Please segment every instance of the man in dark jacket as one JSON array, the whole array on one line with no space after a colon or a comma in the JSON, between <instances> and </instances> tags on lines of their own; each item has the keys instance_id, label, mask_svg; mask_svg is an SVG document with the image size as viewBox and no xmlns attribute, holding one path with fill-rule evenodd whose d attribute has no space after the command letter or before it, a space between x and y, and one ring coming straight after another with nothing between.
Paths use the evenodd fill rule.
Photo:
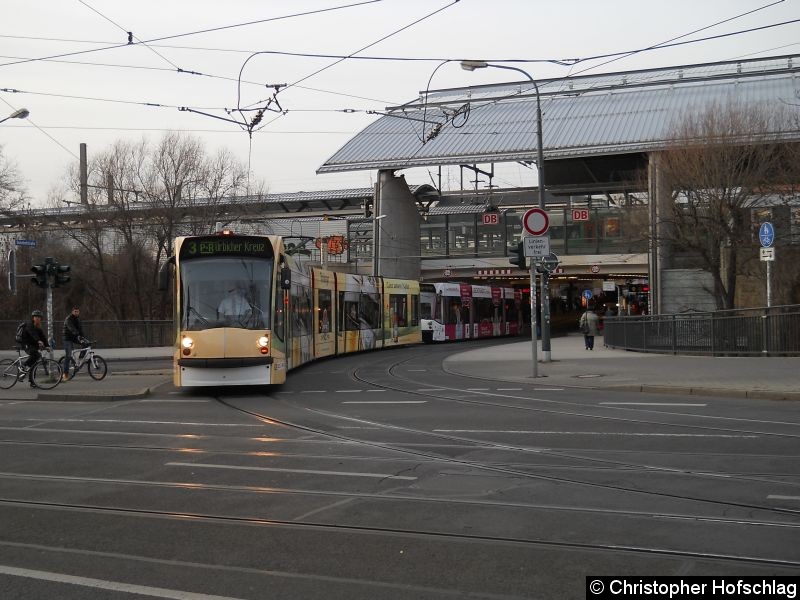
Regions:
<instances>
[{"instance_id":1,"label":"man in dark jacket","mask_svg":"<svg viewBox=\"0 0 800 600\"><path fill-rule=\"evenodd\" d=\"M40 350L44 349L48 347L46 336L41 327L42 319L42 312L38 310L34 310L31 314L31 320L26 325L23 331L22 340L21 344L29 357L25 364L28 374L28 379L31 387L35 387L32 377L32 368L41 357Z\"/></svg>"},{"instance_id":2,"label":"man in dark jacket","mask_svg":"<svg viewBox=\"0 0 800 600\"><path fill-rule=\"evenodd\" d=\"M80 319L80 307L74 306L64 322L63 331L64 348L65 352L64 369L63 379L66 380L70 378L70 369L72 361L72 354L75 344L82 344L84 341L84 335Z\"/></svg>"}]
</instances>

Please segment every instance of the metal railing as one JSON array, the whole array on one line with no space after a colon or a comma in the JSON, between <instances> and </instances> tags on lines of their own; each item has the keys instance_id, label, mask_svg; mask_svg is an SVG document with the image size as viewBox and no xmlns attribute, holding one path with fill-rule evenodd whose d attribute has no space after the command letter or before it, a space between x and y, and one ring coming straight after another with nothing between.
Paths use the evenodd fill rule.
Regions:
<instances>
[{"instance_id":1,"label":"metal railing","mask_svg":"<svg viewBox=\"0 0 800 600\"><path fill-rule=\"evenodd\" d=\"M83 329L87 337L94 342L96 348L116 348L172 346L175 341L175 332L172 320L146 321L87 320L82 322ZM17 326L21 320L9 321L0 321L0 347L10 347L15 344L14 339ZM54 322L53 326L56 348L63 348L62 336L63 319Z\"/></svg>"},{"instance_id":2,"label":"metal railing","mask_svg":"<svg viewBox=\"0 0 800 600\"><path fill-rule=\"evenodd\" d=\"M604 320L604 342L608 347L644 352L725 356L781 356L800 355L800 304L765 308L741 309L661 315L609 317Z\"/></svg>"}]
</instances>

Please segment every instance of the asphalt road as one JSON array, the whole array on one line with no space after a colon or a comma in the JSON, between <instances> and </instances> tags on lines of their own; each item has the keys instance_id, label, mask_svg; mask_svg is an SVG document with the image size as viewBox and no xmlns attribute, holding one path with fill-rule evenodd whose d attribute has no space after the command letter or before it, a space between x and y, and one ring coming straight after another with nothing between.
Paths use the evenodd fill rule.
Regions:
<instances>
[{"instance_id":1,"label":"asphalt road","mask_svg":"<svg viewBox=\"0 0 800 600\"><path fill-rule=\"evenodd\" d=\"M181 393L166 386L155 397L110 403L0 402L0 599L213 598L254 599L583 598L588 575L796 575L800 566L800 468L796 403L561 389L542 384L511 384L444 373L441 360L463 347L441 346L394 350L318 362L294 372L282 389Z\"/></svg>"}]
</instances>

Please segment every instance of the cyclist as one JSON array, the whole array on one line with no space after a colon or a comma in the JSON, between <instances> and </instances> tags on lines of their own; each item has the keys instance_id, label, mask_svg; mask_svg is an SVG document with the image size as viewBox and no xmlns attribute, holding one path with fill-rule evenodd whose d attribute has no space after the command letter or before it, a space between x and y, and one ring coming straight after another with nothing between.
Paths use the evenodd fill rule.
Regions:
<instances>
[{"instance_id":1,"label":"cyclist","mask_svg":"<svg viewBox=\"0 0 800 600\"><path fill-rule=\"evenodd\" d=\"M32 377L32 368L41 357L40 350L48 348L47 338L41 327L43 313L37 309L31 312L31 319L23 329L21 345L29 356L24 365L28 374L29 383L31 387L35 387Z\"/></svg>"},{"instance_id":2,"label":"cyclist","mask_svg":"<svg viewBox=\"0 0 800 600\"><path fill-rule=\"evenodd\" d=\"M65 318L63 326L63 335L65 355L64 364L64 370L62 378L65 381L69 379L70 367L72 360L72 354L75 344L79 344L83 345L86 341L80 320L80 308L74 305L70 314Z\"/></svg>"}]
</instances>

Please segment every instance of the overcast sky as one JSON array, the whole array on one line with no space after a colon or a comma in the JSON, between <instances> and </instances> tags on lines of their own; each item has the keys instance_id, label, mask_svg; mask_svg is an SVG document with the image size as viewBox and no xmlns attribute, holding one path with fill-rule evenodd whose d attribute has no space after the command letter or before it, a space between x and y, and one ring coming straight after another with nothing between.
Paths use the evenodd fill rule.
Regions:
<instances>
[{"instance_id":1,"label":"overcast sky","mask_svg":"<svg viewBox=\"0 0 800 600\"><path fill-rule=\"evenodd\" d=\"M159 139L169 129L201 137L210 154L225 146L251 165L253 176L265 181L271 193L371 186L375 171L316 176L315 170L350 138L377 117L356 111L379 110L417 98L441 59L570 59L648 47L729 19L733 20L680 39L687 40L800 19L800 1L692 0L653 1L638 0L382 0L358 6L240 26L235 25L359 3L359 0L174 0L123 2L116 0L31 0L4 6L0 30L0 119L21 106L30 110L29 120L10 120L0 125L0 144L24 176L35 207L43 204L49 191L77 160L80 142L87 142L90 158L117 140ZM223 109L237 106L237 77L247 57L255 51L349 55L416 21L421 21L363 51L360 56L433 58L437 61L345 60L277 95L285 115L266 113L263 123L268 125L250 139L237 125L175 108L184 106L225 117ZM589 61L570 67L534 62L521 66L538 78L580 73L596 73L743 58L800 53L800 22L765 30L666 49L644 52L585 71L603 61ZM241 106L249 105L271 96L265 84L293 84L336 60L265 53L250 59L242 75ZM437 70L430 89L515 80L514 74L499 70L463 71L455 62ZM514 163L501 168L495 182L503 186L532 185L536 173ZM409 183L431 183L426 169L408 172ZM146 45L126 45L129 30L137 41L181 35ZM48 60L18 61L91 50L81 54ZM234 26L206 33L192 32ZM179 73L178 68L204 75Z\"/></svg>"}]
</instances>

